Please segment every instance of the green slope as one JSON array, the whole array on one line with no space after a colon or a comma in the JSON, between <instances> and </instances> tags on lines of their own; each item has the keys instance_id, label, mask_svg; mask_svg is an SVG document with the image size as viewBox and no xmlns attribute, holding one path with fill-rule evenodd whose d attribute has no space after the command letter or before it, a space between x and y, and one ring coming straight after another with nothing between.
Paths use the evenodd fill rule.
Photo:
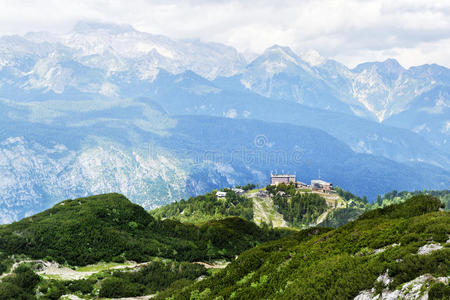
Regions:
<instances>
[{"instance_id":1,"label":"green slope","mask_svg":"<svg viewBox=\"0 0 450 300\"><path fill-rule=\"evenodd\" d=\"M271 227L288 227L302 229L320 224L325 227L337 227L354 220L366 210L371 208L369 203L347 191L346 198L338 194L314 193L306 189L297 189L292 185L281 184L277 186L266 186L271 195L266 196L257 194L261 189L250 190L242 196L237 195L230 189L225 189L227 194L225 198L219 199L215 196L215 191L163 206L149 212L156 218L171 219L183 222L196 223L221 219L231 216L238 216L247 220L252 221L259 225L265 224ZM339 188L338 191L344 192Z\"/></svg>"},{"instance_id":2,"label":"green slope","mask_svg":"<svg viewBox=\"0 0 450 300\"><path fill-rule=\"evenodd\" d=\"M428 195L417 195L403 203L365 213L355 221L334 230L327 229L311 228L280 240L269 242L244 252L226 268L211 278L206 279L180 291L172 291L174 299L252 299L353 299L362 291L374 288L374 295L382 290L386 292L401 288L406 283L424 274L429 274L428 288L432 288L432 295L444 295L448 289L445 285L437 283L436 278L450 276L450 247L448 241L450 233L450 212L442 211L443 205L438 199ZM423 246L428 244L434 245L437 250L425 255L419 253ZM385 284L376 278L384 274L388 276L390 282ZM422 293L426 293L427 287L425 283Z\"/></svg>"},{"instance_id":3,"label":"green slope","mask_svg":"<svg viewBox=\"0 0 450 300\"><path fill-rule=\"evenodd\" d=\"M250 221L253 219L253 204L252 200L245 197L236 195L233 191L226 189L227 194L225 199L217 199L214 191L206 194L194 197L191 197L187 200L181 200L155 209L149 212L156 218L171 218L183 222L196 223L221 219L232 216L237 216Z\"/></svg>"},{"instance_id":4,"label":"green slope","mask_svg":"<svg viewBox=\"0 0 450 300\"><path fill-rule=\"evenodd\" d=\"M174 220L160 220L153 217L141 207L132 203L120 194L105 194L90 197L64 201L41 213L14 223L0 227L0 253L3 257L15 254L22 254L35 258L43 258L73 265L83 265L95 263L99 261L121 261L125 260L147 261L156 256L185 261L206 260L220 258L228 259L262 242L281 237L284 232L260 228L253 223L235 217L203 223L198 225L184 224Z\"/></svg>"},{"instance_id":5,"label":"green slope","mask_svg":"<svg viewBox=\"0 0 450 300\"><path fill-rule=\"evenodd\" d=\"M445 205L447 211L450 207L450 190L433 191L395 192L387 193L383 197L379 196L377 202L370 204L365 197L359 197L338 187L334 189L336 193L312 193L310 189L301 188L297 189L291 185L281 184L277 186L268 185L265 189L270 192L270 196L258 196L257 192L262 189L256 189L249 191L243 196L238 196L230 189L225 189L227 196L223 199L218 199L213 192L172 203L150 211L155 218L166 218L194 224L211 220L219 220L231 216L238 216L247 220L252 221L259 225L265 223L274 227L287 227L303 229L316 225L320 226L337 228L356 219L362 214L367 211L403 202L415 195L426 194L439 198Z\"/></svg>"}]
</instances>

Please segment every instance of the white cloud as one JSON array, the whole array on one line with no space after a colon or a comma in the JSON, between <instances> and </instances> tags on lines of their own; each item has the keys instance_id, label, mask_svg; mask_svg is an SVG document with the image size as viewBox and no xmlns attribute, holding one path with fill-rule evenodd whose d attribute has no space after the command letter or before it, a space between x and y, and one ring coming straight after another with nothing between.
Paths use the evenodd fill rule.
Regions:
<instances>
[{"instance_id":1,"label":"white cloud","mask_svg":"<svg viewBox=\"0 0 450 300\"><path fill-rule=\"evenodd\" d=\"M450 66L450 1L411 0L403 1L381 0L355 0L291 1L287 0L275 1L264 0L258 1L186 0L182 1L166 0L153 1L137 0L122 1L114 0L83 0L71 1L67 0L27 1L0 0L0 34L23 34L29 31L45 30L55 32L66 32L79 20L95 20L99 21L130 24L142 31L162 34L176 38L199 38L206 41L221 42L233 46L246 53L259 52L274 44L288 45L298 52L315 49L325 56L338 59L351 66L363 61L372 60L380 60L390 57L396 58L405 66L434 63Z\"/></svg>"},{"instance_id":2,"label":"white cloud","mask_svg":"<svg viewBox=\"0 0 450 300\"><path fill-rule=\"evenodd\" d=\"M225 113L224 114L225 117L227 118L231 118L233 119L237 117L237 111L235 109L231 109L229 110Z\"/></svg>"}]
</instances>

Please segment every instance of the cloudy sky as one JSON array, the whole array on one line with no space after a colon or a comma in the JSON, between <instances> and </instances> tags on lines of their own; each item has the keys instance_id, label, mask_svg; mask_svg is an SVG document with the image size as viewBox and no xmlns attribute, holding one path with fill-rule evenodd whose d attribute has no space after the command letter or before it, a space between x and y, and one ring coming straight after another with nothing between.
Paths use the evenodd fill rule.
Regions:
<instances>
[{"instance_id":1,"label":"cloudy sky","mask_svg":"<svg viewBox=\"0 0 450 300\"><path fill-rule=\"evenodd\" d=\"M324 56L336 59L352 67L363 61L383 60L390 57L396 58L405 67L427 63L436 63L450 67L450 0L413 0L409 1L391 0L342 0L338 1L326 0L317 1L273 0L238 0L234 1L216 0L158 0L154 1L138 0L119 1L115 0L0 0L0 34L23 34L30 31L38 31L67 32L78 20L92 20L133 25L138 30L166 35L173 38L198 38L205 41L221 42L235 47L243 53L259 53L273 44L288 46L298 52L314 49Z\"/></svg>"}]
</instances>

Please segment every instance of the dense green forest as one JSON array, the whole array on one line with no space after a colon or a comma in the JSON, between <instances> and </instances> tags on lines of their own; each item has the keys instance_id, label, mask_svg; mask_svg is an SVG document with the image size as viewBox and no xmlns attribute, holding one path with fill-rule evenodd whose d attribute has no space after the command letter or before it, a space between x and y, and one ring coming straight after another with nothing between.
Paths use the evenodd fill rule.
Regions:
<instances>
[{"instance_id":1,"label":"dense green forest","mask_svg":"<svg viewBox=\"0 0 450 300\"><path fill-rule=\"evenodd\" d=\"M226 189L226 196L223 200L217 198L214 191L207 194L189 198L188 200L181 200L153 210L150 213L157 218L170 218L185 222L196 223L203 222L214 219L222 219L231 216L237 216L250 221L253 219L253 201L243 196L239 196L230 189ZM243 188L249 188L254 187L254 185L248 185Z\"/></svg>"},{"instance_id":2,"label":"dense green forest","mask_svg":"<svg viewBox=\"0 0 450 300\"><path fill-rule=\"evenodd\" d=\"M369 200L368 202L367 197L363 196L362 198L358 196L354 195L354 194L339 187L335 187L333 188L337 193L337 194L345 200L354 203L353 207L354 206L356 206L360 208L366 208L370 207Z\"/></svg>"},{"instance_id":3,"label":"dense green forest","mask_svg":"<svg viewBox=\"0 0 450 300\"><path fill-rule=\"evenodd\" d=\"M444 210L450 210L450 190L432 191L434 190L426 191L416 191L412 192L404 191L401 192L393 191L382 196L381 195L377 197L377 201L371 204L367 201L366 197L359 197L336 186L334 190L344 199L349 202L345 208L338 208L331 211L327 216L324 221L320 223L321 226L337 228L355 219L362 214L367 211L392 205L402 203L414 196L424 194L431 195L440 199L445 205Z\"/></svg>"},{"instance_id":4,"label":"dense green forest","mask_svg":"<svg viewBox=\"0 0 450 300\"><path fill-rule=\"evenodd\" d=\"M135 272L122 271L113 273L111 277L102 282L99 297L117 298L118 297L130 297L144 295L149 295L165 289L172 285L177 286L181 284L186 285L193 283L198 277L209 275L206 269L203 265L183 262L153 262Z\"/></svg>"},{"instance_id":5,"label":"dense green forest","mask_svg":"<svg viewBox=\"0 0 450 300\"><path fill-rule=\"evenodd\" d=\"M327 210L328 206L324 198L317 194L309 193L297 193L289 197L278 195L274 195L273 200L276 208L283 216L284 220L294 227L299 227L310 224L324 212Z\"/></svg>"},{"instance_id":6,"label":"dense green forest","mask_svg":"<svg viewBox=\"0 0 450 300\"><path fill-rule=\"evenodd\" d=\"M298 189L292 184L280 184L276 186L270 185L264 188L270 193L276 211L280 213L289 226L295 228L303 228L314 225L320 215L329 209L324 219L320 222L320 226L337 228L355 219L366 211L394 204L403 202L415 195L426 193L439 198L446 205L446 209L450 209L450 191L446 190L440 191L392 192L379 197L375 203L369 203L366 197L360 197L338 187L333 188L337 195L347 203L344 207L335 207L330 208L323 197L306 189ZM238 216L250 221L254 218L253 200L243 196L238 196L230 189L225 189L227 194L225 199L217 199L215 191L196 197L192 197L187 200L181 200L150 211L154 217L163 219L167 218L190 223L199 223L211 220L217 220L232 216ZM255 187L253 184L242 187L247 190Z\"/></svg>"},{"instance_id":7,"label":"dense green forest","mask_svg":"<svg viewBox=\"0 0 450 300\"><path fill-rule=\"evenodd\" d=\"M0 299L49 299L59 299L62 295L74 293L86 299L138 296L156 294L156 299L283 299L301 298L316 299L345 299L355 297L360 291L374 288L376 292L398 289L407 282L425 273L435 277L450 276L450 244L446 242L450 233L450 212L439 210L448 205L449 191L428 191L424 194L392 191L373 204L339 188L337 192L346 202L345 207L333 209L319 226L300 231L273 229L264 224L260 227L252 222L253 210L252 200L238 195L227 189L227 198L219 199L212 193L177 202L149 213L120 194L108 194L64 201L41 213L12 224L0 226L0 274L8 270L14 261L30 258L38 258L71 266L113 261L120 263L129 260L146 263L137 269L101 271L85 279L65 280L37 276L33 265L23 264L0 281ZM288 185L268 186L275 207L292 226L302 227L327 209L327 203L320 195L303 192ZM430 300L450 297L450 286L431 279L428 283ZM193 261L212 261L222 259L232 262L223 270L206 269ZM418 255L418 249L428 243L440 246L428 255ZM382 274L387 274L391 280L387 286L376 280ZM349 220L356 220L345 225Z\"/></svg>"},{"instance_id":8,"label":"dense green forest","mask_svg":"<svg viewBox=\"0 0 450 300\"><path fill-rule=\"evenodd\" d=\"M327 227L337 228L346 224L351 221L356 220L360 215L364 213L365 210L360 208L354 207L347 207L343 208L337 208L330 211L324 220L319 224L317 225Z\"/></svg>"},{"instance_id":9,"label":"dense green forest","mask_svg":"<svg viewBox=\"0 0 450 300\"><path fill-rule=\"evenodd\" d=\"M12 274L2 279L0 283L0 299L5 300L30 300L35 299L35 290L38 284L41 280L39 276L35 274L34 270L30 266L22 265L16 268Z\"/></svg>"},{"instance_id":10,"label":"dense green forest","mask_svg":"<svg viewBox=\"0 0 450 300\"><path fill-rule=\"evenodd\" d=\"M424 194L431 195L440 199L444 204L446 210L450 210L450 190L438 190L440 191L431 190L417 191L411 192L405 191L397 192L395 190L382 196L378 196L377 201L373 204L373 208L376 208L388 206L392 204L395 204L403 202L408 199L416 195Z\"/></svg>"},{"instance_id":11,"label":"dense green forest","mask_svg":"<svg viewBox=\"0 0 450 300\"><path fill-rule=\"evenodd\" d=\"M325 228L313 228L302 231L294 235L260 245L243 253L224 270L209 278L178 291L173 292L174 299L353 299L361 291L375 287L375 293L380 293L383 289L398 289L405 283L425 273L435 277L450 276L450 248L447 242L450 231L450 212L440 211L443 205L438 199L428 195L417 195L401 204L397 204L365 213L355 221L333 230ZM448 285L429 281L431 298L448 295ZM432 242L440 247L426 255L417 255L419 248ZM377 280L380 275L386 273L390 280L387 285Z\"/></svg>"},{"instance_id":12,"label":"dense green forest","mask_svg":"<svg viewBox=\"0 0 450 300\"><path fill-rule=\"evenodd\" d=\"M211 221L197 225L185 224L175 220L160 220L153 217L141 207L132 203L120 194L106 194L90 197L63 201L52 208L33 216L0 228L1 255L5 257L14 254L24 254L34 258L43 258L78 266L95 263L99 261L115 261L132 260L140 262L147 261L156 256L185 261L205 260L221 258L229 259L262 242L279 238L289 232L258 227L254 223L235 217Z\"/></svg>"},{"instance_id":13,"label":"dense green forest","mask_svg":"<svg viewBox=\"0 0 450 300\"><path fill-rule=\"evenodd\" d=\"M250 221L254 219L253 200L244 196L239 196L230 189L224 189L227 193L225 199L218 199L215 194L215 191L196 197L192 197L187 200L181 200L150 211L154 217L163 219L167 218L177 220L182 222L197 223L204 222L210 220L217 220L232 216L237 216ZM270 194L273 200L276 211L282 214L284 220L288 223L290 227L299 228L303 228L308 226L316 220L323 212L327 210L327 205L325 199L317 194L309 193L296 189L294 185L280 184L276 186L269 185L265 188ZM345 196L348 201L352 200L351 208L345 209L338 213L329 215L323 226L329 226L336 227L354 219L370 207L365 197L362 199L352 194L341 189L337 188L338 192ZM248 190L255 187L254 185L248 185L241 188Z\"/></svg>"}]
</instances>

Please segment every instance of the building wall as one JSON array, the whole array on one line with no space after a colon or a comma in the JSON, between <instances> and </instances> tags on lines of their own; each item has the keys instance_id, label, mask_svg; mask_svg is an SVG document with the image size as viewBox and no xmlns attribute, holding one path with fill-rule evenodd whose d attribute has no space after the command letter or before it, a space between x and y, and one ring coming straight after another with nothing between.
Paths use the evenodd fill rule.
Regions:
<instances>
[{"instance_id":1,"label":"building wall","mask_svg":"<svg viewBox=\"0 0 450 300\"><path fill-rule=\"evenodd\" d=\"M312 180L311 183L311 188L314 190L331 190L332 188L332 183L328 183L328 182Z\"/></svg>"},{"instance_id":2,"label":"building wall","mask_svg":"<svg viewBox=\"0 0 450 300\"><path fill-rule=\"evenodd\" d=\"M282 177L272 177L271 180L271 184L277 184L282 183L289 184L289 179L285 177L284 178Z\"/></svg>"},{"instance_id":3,"label":"building wall","mask_svg":"<svg viewBox=\"0 0 450 300\"><path fill-rule=\"evenodd\" d=\"M282 183L289 184L291 182L295 182L296 180L295 176L271 176L271 184L277 184Z\"/></svg>"}]
</instances>

